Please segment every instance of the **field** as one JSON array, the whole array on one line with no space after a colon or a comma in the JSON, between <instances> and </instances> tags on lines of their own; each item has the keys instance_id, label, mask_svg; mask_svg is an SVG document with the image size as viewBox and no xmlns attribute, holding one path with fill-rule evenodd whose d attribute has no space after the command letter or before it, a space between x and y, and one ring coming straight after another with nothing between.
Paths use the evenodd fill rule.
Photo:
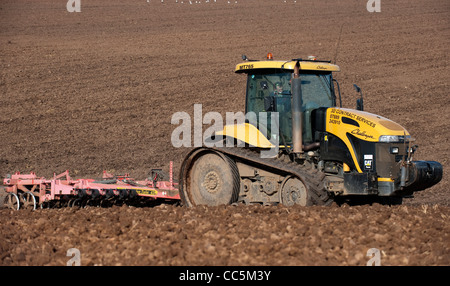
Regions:
<instances>
[{"instance_id":1,"label":"field","mask_svg":"<svg viewBox=\"0 0 450 286\"><path fill-rule=\"evenodd\" d=\"M170 142L175 125L171 124L172 114L183 111L193 115L193 104L202 104L202 112L215 111L220 113L244 111L245 77L233 72L243 53L252 59L263 59L269 51L278 59L286 60L315 54L320 59L336 61L342 70L334 76L340 83L344 107L354 108L357 95L353 88L354 82L362 88L366 111L389 118L405 127L414 137L419 148L415 160L436 160L444 166L444 177L439 184L405 200L402 206L370 205L334 205L330 207L232 206L187 208L169 205L146 208L125 207L39 210L35 212L0 210L0 265L66 265L68 248L80 249L83 265L365 265L370 258L366 252L373 247L380 250L381 265L450 265L450 191L448 174L450 147L449 135L450 107L449 87L450 2L445 0L427 1L413 0L381 1L381 13L368 13L365 1L347 0L332 1L318 0L285 1L279 0L257 0L221 1L196 4L138 0L81 0L81 13L66 11L66 1L48 0L3 0L0 4L0 177L18 171L48 177L68 169L73 177L100 177L103 170L116 173L130 173L137 178L145 178L152 167L168 170L169 162L173 160L176 175L183 158L190 148L174 148Z\"/></svg>"}]
</instances>

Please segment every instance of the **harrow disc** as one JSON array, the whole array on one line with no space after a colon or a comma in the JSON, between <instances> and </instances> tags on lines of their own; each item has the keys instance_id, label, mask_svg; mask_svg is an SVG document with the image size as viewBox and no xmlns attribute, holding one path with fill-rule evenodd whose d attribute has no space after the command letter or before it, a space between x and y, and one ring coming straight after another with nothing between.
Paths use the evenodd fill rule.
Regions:
<instances>
[{"instance_id":1,"label":"harrow disc","mask_svg":"<svg viewBox=\"0 0 450 286\"><path fill-rule=\"evenodd\" d=\"M79 208L83 207L83 200L79 198L78 198L74 200L73 199L70 203L69 201L69 207Z\"/></svg>"}]
</instances>

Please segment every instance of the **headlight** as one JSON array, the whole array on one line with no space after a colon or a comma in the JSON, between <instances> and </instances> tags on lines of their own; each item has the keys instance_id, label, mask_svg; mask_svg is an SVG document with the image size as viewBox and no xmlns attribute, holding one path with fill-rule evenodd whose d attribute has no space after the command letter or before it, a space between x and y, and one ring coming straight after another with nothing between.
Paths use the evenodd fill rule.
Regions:
<instances>
[{"instance_id":1,"label":"headlight","mask_svg":"<svg viewBox=\"0 0 450 286\"><path fill-rule=\"evenodd\" d=\"M379 142L389 143L398 142L411 141L411 136L407 135L408 136L389 135L383 135L379 137Z\"/></svg>"},{"instance_id":2,"label":"headlight","mask_svg":"<svg viewBox=\"0 0 450 286\"><path fill-rule=\"evenodd\" d=\"M399 136L395 135L383 135L379 137L379 142L383 142L387 143L394 142L399 142Z\"/></svg>"},{"instance_id":3,"label":"headlight","mask_svg":"<svg viewBox=\"0 0 450 286\"><path fill-rule=\"evenodd\" d=\"M390 152L392 154L398 154L399 152L399 147L391 147Z\"/></svg>"}]
</instances>

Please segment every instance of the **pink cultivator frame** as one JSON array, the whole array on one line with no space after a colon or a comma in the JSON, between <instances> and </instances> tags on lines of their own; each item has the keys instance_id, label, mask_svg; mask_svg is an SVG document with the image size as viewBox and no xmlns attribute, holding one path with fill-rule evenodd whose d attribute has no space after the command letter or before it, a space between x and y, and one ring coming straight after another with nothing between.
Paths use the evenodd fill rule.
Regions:
<instances>
[{"instance_id":1,"label":"pink cultivator frame","mask_svg":"<svg viewBox=\"0 0 450 286\"><path fill-rule=\"evenodd\" d=\"M44 207L67 206L71 207L75 206L82 207L89 205L96 206L107 206L124 203L134 205L140 205L162 201L172 203L177 203L180 199L177 187L178 184L173 182L173 165L170 161L170 170L169 181L164 181L161 169L152 169L151 173L151 177L140 181L136 181L127 174L123 175L113 175L104 171L102 180L86 179L71 179L68 170L58 175L55 174L52 179L46 179L43 177L37 177L35 173L25 174L16 173L13 175L8 175L3 181L7 195L4 201L4 206L17 210L21 208L35 209L38 205L42 208Z\"/></svg>"}]
</instances>

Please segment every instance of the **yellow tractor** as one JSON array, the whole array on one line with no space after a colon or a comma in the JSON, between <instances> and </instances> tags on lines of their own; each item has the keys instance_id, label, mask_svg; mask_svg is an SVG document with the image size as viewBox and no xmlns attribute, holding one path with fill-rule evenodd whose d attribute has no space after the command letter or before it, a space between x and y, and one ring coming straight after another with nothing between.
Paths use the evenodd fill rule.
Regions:
<instances>
[{"instance_id":1,"label":"yellow tractor","mask_svg":"<svg viewBox=\"0 0 450 286\"><path fill-rule=\"evenodd\" d=\"M361 88L354 86L360 96L356 102L356 109L342 108L339 84L333 77L333 73L340 71L340 67L328 61L320 61L313 57L276 62L270 52L265 60L251 60L243 56L244 61L236 66L235 73L247 75L245 119L226 126L210 138L211 145L194 148L185 158L180 170L180 196L185 206L245 203L297 205L330 205L334 200L368 198L390 203L401 203L403 198L438 183L442 178L442 165L434 161L413 161L413 155L418 145L411 145L414 140L402 126L386 118L364 111Z\"/></svg>"}]
</instances>

